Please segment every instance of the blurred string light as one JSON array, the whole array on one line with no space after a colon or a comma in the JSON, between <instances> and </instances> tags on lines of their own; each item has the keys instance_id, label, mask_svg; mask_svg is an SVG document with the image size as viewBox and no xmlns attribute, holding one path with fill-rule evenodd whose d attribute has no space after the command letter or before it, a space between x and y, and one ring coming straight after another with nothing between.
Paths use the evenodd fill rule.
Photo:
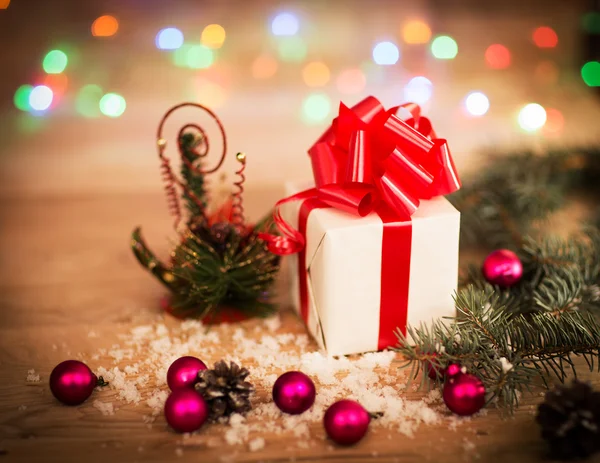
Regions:
<instances>
[{"instance_id":1,"label":"blurred string light","mask_svg":"<svg viewBox=\"0 0 600 463\"><path fill-rule=\"evenodd\" d=\"M226 102L228 94L224 87L217 83L204 78L199 78L194 83L194 94L196 99L211 108L215 109L221 107Z\"/></svg>"},{"instance_id":2,"label":"blurred string light","mask_svg":"<svg viewBox=\"0 0 600 463\"><path fill-rule=\"evenodd\" d=\"M366 77L362 70L357 68L352 68L341 71L336 80L336 85L339 91L344 94L353 94L362 92L366 85Z\"/></svg>"},{"instance_id":3,"label":"blurred string light","mask_svg":"<svg viewBox=\"0 0 600 463\"><path fill-rule=\"evenodd\" d=\"M302 107L303 119L310 124L316 124L325 121L329 116L331 109L331 103L329 98L327 95L320 93L316 93L308 96L304 101Z\"/></svg>"},{"instance_id":4,"label":"blurred string light","mask_svg":"<svg viewBox=\"0 0 600 463\"><path fill-rule=\"evenodd\" d=\"M590 34L600 34L600 12L589 12L582 17L582 27L584 31Z\"/></svg>"},{"instance_id":5,"label":"blurred string light","mask_svg":"<svg viewBox=\"0 0 600 463\"><path fill-rule=\"evenodd\" d=\"M307 48L303 40L299 37L284 37L278 45L278 53L280 57L283 61L290 62L302 62L306 58L307 52Z\"/></svg>"},{"instance_id":6,"label":"blurred string light","mask_svg":"<svg viewBox=\"0 0 600 463\"><path fill-rule=\"evenodd\" d=\"M62 74L50 74L46 76L43 80L42 84L50 88L53 92L55 98L64 95L68 87L69 79L65 74L61 73Z\"/></svg>"},{"instance_id":7,"label":"blurred string light","mask_svg":"<svg viewBox=\"0 0 600 463\"><path fill-rule=\"evenodd\" d=\"M306 85L310 87L320 87L325 85L329 82L330 78L330 72L328 66L321 62L311 62L306 65L303 69L302 73L303 79Z\"/></svg>"},{"instance_id":8,"label":"blurred string light","mask_svg":"<svg viewBox=\"0 0 600 463\"><path fill-rule=\"evenodd\" d=\"M89 118L98 117L100 113L99 103L103 96L103 91L100 86L93 84L88 84L81 88L76 97L75 105L77 112L84 116Z\"/></svg>"},{"instance_id":9,"label":"blurred string light","mask_svg":"<svg viewBox=\"0 0 600 463\"><path fill-rule=\"evenodd\" d=\"M192 45L187 49L186 56L186 64L188 68L195 69L203 69L207 68L211 66L214 60L214 55L212 50L208 48L203 45Z\"/></svg>"},{"instance_id":10,"label":"blurred string light","mask_svg":"<svg viewBox=\"0 0 600 463\"><path fill-rule=\"evenodd\" d=\"M30 95L34 87L30 85L22 85L15 92L13 100L16 108L22 111L30 111L31 109L30 102L29 104Z\"/></svg>"},{"instance_id":11,"label":"blurred string light","mask_svg":"<svg viewBox=\"0 0 600 463\"><path fill-rule=\"evenodd\" d=\"M0 0L0 9L4 9L8 8L9 4L10 4L10 0Z\"/></svg>"},{"instance_id":12,"label":"blurred string light","mask_svg":"<svg viewBox=\"0 0 600 463\"><path fill-rule=\"evenodd\" d=\"M559 76L559 68L554 62L550 61L541 61L536 67L534 71L534 76L537 81L542 84L547 85L553 85L557 83Z\"/></svg>"},{"instance_id":13,"label":"blurred string light","mask_svg":"<svg viewBox=\"0 0 600 463\"><path fill-rule=\"evenodd\" d=\"M297 34L299 30L299 20L293 13L284 12L276 15L273 19L271 23L271 30L274 36L292 36Z\"/></svg>"},{"instance_id":14,"label":"blurred string light","mask_svg":"<svg viewBox=\"0 0 600 463\"><path fill-rule=\"evenodd\" d=\"M545 109L540 105L536 103L531 103L524 106L520 111L518 117L518 123L523 130L532 132L537 130L544 126L547 116Z\"/></svg>"},{"instance_id":15,"label":"blurred string light","mask_svg":"<svg viewBox=\"0 0 600 463\"><path fill-rule=\"evenodd\" d=\"M562 114L559 110L552 108L548 108L546 111L546 121L543 130L544 133L554 135L560 134L563 130L564 126L564 118Z\"/></svg>"},{"instance_id":16,"label":"blurred string light","mask_svg":"<svg viewBox=\"0 0 600 463\"><path fill-rule=\"evenodd\" d=\"M160 30L157 35L155 41L157 48L163 50L175 50L179 48L183 45L184 41L184 37L182 32L179 29L172 27Z\"/></svg>"},{"instance_id":17,"label":"blurred string light","mask_svg":"<svg viewBox=\"0 0 600 463\"><path fill-rule=\"evenodd\" d=\"M557 46L558 42L558 37L555 31L549 27L543 26L535 29L533 33L532 38L536 46L540 48L553 48Z\"/></svg>"},{"instance_id":18,"label":"blurred string light","mask_svg":"<svg viewBox=\"0 0 600 463\"><path fill-rule=\"evenodd\" d=\"M203 29L201 36L201 44L209 48L216 49L222 47L226 37L226 33L224 28L218 24L210 24Z\"/></svg>"},{"instance_id":19,"label":"blurred string light","mask_svg":"<svg viewBox=\"0 0 600 463\"><path fill-rule=\"evenodd\" d=\"M105 15L97 18L92 24L91 28L91 32L94 37L109 37L114 36L117 32L119 28L119 23L117 19L113 16L109 15Z\"/></svg>"},{"instance_id":20,"label":"blurred string light","mask_svg":"<svg viewBox=\"0 0 600 463\"><path fill-rule=\"evenodd\" d=\"M499 44L493 44L488 47L485 52L485 60L488 66L493 69L504 69L510 66L511 58L510 52L506 46Z\"/></svg>"},{"instance_id":21,"label":"blurred string light","mask_svg":"<svg viewBox=\"0 0 600 463\"><path fill-rule=\"evenodd\" d=\"M256 79L267 79L275 75L278 69L278 63L276 59L270 55L264 54L257 57L252 64L252 70L251 68L252 76Z\"/></svg>"},{"instance_id":22,"label":"blurred string light","mask_svg":"<svg viewBox=\"0 0 600 463\"><path fill-rule=\"evenodd\" d=\"M36 111L42 112L46 110L51 106L54 96L52 90L48 87L44 85L38 85L32 89L29 95L29 103L31 110Z\"/></svg>"},{"instance_id":23,"label":"blurred string light","mask_svg":"<svg viewBox=\"0 0 600 463\"><path fill-rule=\"evenodd\" d=\"M477 117L485 115L488 111L490 106L489 100L485 94L477 91L469 93L465 99L465 108L470 115Z\"/></svg>"},{"instance_id":24,"label":"blurred string light","mask_svg":"<svg viewBox=\"0 0 600 463\"><path fill-rule=\"evenodd\" d=\"M433 93L433 85L430 80L423 76L418 76L411 79L404 88L404 100L416 103L421 105L430 100Z\"/></svg>"},{"instance_id":25,"label":"blurred string light","mask_svg":"<svg viewBox=\"0 0 600 463\"><path fill-rule=\"evenodd\" d=\"M63 51L59 50L52 50L47 53L43 60L42 66L45 72L49 74L57 74L62 73L65 69L68 63L68 57Z\"/></svg>"},{"instance_id":26,"label":"blurred string light","mask_svg":"<svg viewBox=\"0 0 600 463\"><path fill-rule=\"evenodd\" d=\"M120 95L115 93L107 93L100 99L99 104L99 108L103 115L114 118L121 116L124 112L126 108L126 102L124 98Z\"/></svg>"},{"instance_id":27,"label":"blurred string light","mask_svg":"<svg viewBox=\"0 0 600 463\"><path fill-rule=\"evenodd\" d=\"M374 62L379 65L393 65L397 63L400 58L400 52L397 46L394 43L387 41L376 43L373 49L372 54Z\"/></svg>"},{"instance_id":28,"label":"blurred string light","mask_svg":"<svg viewBox=\"0 0 600 463\"><path fill-rule=\"evenodd\" d=\"M456 42L452 37L443 35L435 38L431 45L431 51L434 57L438 59L453 59L457 56L458 50L458 46Z\"/></svg>"},{"instance_id":29,"label":"blurred string light","mask_svg":"<svg viewBox=\"0 0 600 463\"><path fill-rule=\"evenodd\" d=\"M585 84L591 87L600 87L600 62L596 61L591 61L584 64L581 69L581 75Z\"/></svg>"},{"instance_id":30,"label":"blurred string light","mask_svg":"<svg viewBox=\"0 0 600 463\"><path fill-rule=\"evenodd\" d=\"M423 44L428 43L431 38L432 33L430 28L428 24L421 20L411 20L404 25L402 29L402 36L404 41L408 44Z\"/></svg>"}]
</instances>

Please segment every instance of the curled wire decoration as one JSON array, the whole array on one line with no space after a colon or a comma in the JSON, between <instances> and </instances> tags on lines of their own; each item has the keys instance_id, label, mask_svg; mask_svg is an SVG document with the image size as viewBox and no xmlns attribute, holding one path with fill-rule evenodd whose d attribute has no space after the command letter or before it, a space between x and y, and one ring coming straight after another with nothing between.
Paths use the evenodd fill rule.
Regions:
<instances>
[{"instance_id":1,"label":"curled wire decoration","mask_svg":"<svg viewBox=\"0 0 600 463\"><path fill-rule=\"evenodd\" d=\"M240 168L235 173L238 177L238 181L234 182L234 187L238 190L233 192L232 203L232 222L239 232L242 232L245 221L243 202L243 197L245 177L244 171L246 166L246 153L241 152L236 154L236 158L240 164Z\"/></svg>"},{"instance_id":2,"label":"curled wire decoration","mask_svg":"<svg viewBox=\"0 0 600 463\"><path fill-rule=\"evenodd\" d=\"M165 154L167 142L163 135L164 126L169 116L179 109L185 107L193 107L203 110L208 113L217 124L222 137L223 149L220 158L214 167L209 169L203 169L188 160L183 154L182 147L177 143L179 154L181 159L192 172L198 175L203 175L212 173L218 170L222 165L225 158L227 147L227 141L223 125L215 113L208 108L200 104L196 103L187 102L175 106L166 112L159 124L157 131L157 142L158 154L161 162L160 169L167 201L168 208L170 213L174 218L174 228L177 229L182 218L182 214L177 187L181 188L196 204L204 215L204 206L202 202L175 174L172 169L170 160ZM207 156L210 147L208 137L204 129L197 124L190 123L183 126L178 133L178 141L184 132L190 129L196 129L200 134L200 151L195 151L195 154L200 158Z\"/></svg>"}]
</instances>

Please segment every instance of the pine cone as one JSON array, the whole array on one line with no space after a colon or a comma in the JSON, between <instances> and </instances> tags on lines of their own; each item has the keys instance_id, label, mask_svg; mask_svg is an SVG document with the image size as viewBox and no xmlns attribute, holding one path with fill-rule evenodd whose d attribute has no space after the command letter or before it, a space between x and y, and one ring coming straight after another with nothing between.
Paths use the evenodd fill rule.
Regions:
<instances>
[{"instance_id":1,"label":"pine cone","mask_svg":"<svg viewBox=\"0 0 600 463\"><path fill-rule=\"evenodd\" d=\"M584 458L600 450L600 392L595 392L589 384L573 380L572 386L560 386L547 393L544 403L539 406L536 420L542 428L542 436L550 446L553 457L564 459Z\"/></svg>"},{"instance_id":2,"label":"pine cone","mask_svg":"<svg viewBox=\"0 0 600 463\"><path fill-rule=\"evenodd\" d=\"M215 364L213 369L202 370L198 373L200 381L196 384L196 388L204 398L209 406L211 413L211 418L214 420L236 413L243 414L251 409L249 397L254 388L251 383L245 381L250 372L245 368L242 368L232 361L228 367L226 362L221 360Z\"/></svg>"}]
</instances>

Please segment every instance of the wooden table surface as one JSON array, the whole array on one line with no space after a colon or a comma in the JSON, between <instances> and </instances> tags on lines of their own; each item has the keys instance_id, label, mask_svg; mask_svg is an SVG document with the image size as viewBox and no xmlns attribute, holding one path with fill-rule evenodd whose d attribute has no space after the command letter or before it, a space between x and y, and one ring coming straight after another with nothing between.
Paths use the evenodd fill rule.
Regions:
<instances>
[{"instance_id":1,"label":"wooden table surface","mask_svg":"<svg viewBox=\"0 0 600 463\"><path fill-rule=\"evenodd\" d=\"M190 99L211 105L223 119L232 149L248 152L248 193L246 201L251 218L265 212L281 196L283 180L297 180L311 175L305 151L326 125L305 125L299 118L303 102L311 90L301 83L302 64L284 64L272 80L256 81L249 72L258 52L274 45L264 26L280 2L206 2L192 2L154 2L151 9L133 2L106 2L113 10L97 11L96 2L67 1L41 2L33 9L25 2L14 0L0 21L0 37L9 60L0 81L0 119L3 130L0 169L0 462L68 462L271 461L354 462L368 460L388 462L538 461L546 456L534 415L540 394L527 395L514 417L503 417L496 409L449 427L447 418L434 425L421 424L412 437L374 424L364 440L352 448L337 448L325 439L321 423L310 423L306 446L291 431L262 433L266 447L250 453L247 443L225 446L223 425L207 426L189 439L169 431L161 414L148 423L149 404L125 404L114 389L104 388L79 407L62 407L49 393L48 378L53 366L68 358L83 358L94 371L115 365L107 352L136 326L160 323L177 332L182 323L162 313L158 301L165 291L137 264L129 248L129 235L134 225L143 224L146 240L163 253L168 251L167 236L171 226L160 187L153 135L160 116L173 104ZM335 108L340 97L349 105L372 93L389 105L400 103L404 85L417 74L431 77L435 94L425 107L438 132L449 139L459 170L474 173L483 160L472 155L478 148L548 144L597 143L598 103L581 82L578 69L579 23L587 2L536 2L466 2L458 9L453 1L349 2L344 10L325 2L315 9L300 1L303 20L313 22L308 60L325 60L332 70L332 81L323 89ZM424 17L438 33L450 33L461 44L458 58L450 63L433 60L425 47L403 49L402 65L383 70L367 65L368 82L360 94L343 95L335 89L335 77L344 69L369 61L372 44L386 33L397 36L401 22L412 17ZM64 104L45 118L18 113L7 98L39 68L38 57L70 37L77 52L68 70L71 85ZM153 46L156 30L172 23L199 37L205 21L221 21L227 28L227 46L216 65L202 73L178 68ZM89 82L126 95L127 110L119 119L86 119L76 113L73 102L78 88ZM515 114L528 101L561 111L564 121L562 131L527 134L518 130ZM121 33L112 41L90 41L89 25L96 16L114 10L121 22ZM487 70L483 58L484 49L495 41L509 46L514 63L508 70ZM490 111L484 118L470 118L461 107L466 93L475 90L485 91L491 101ZM537 50L530 41L530 31L544 23L557 29L561 42L556 50ZM281 333L305 334L301 321L287 309L281 276ZM227 338L235 327L215 328L223 342L210 348L210 361L229 356L236 342ZM265 333L263 321L249 321L239 325L249 339ZM259 380L255 405L269 403L269 381ZM113 415L104 415L92 405L95 399L118 407ZM397 388L405 381L396 358L389 372L398 375ZM420 400L423 392L399 392L406 400ZM41 377L39 382L26 381L31 368ZM581 374L600 388L599 375ZM152 381L140 389L146 397L155 387ZM235 163L231 155L224 169L232 173ZM337 40L319 40L324 30ZM148 357L140 351L130 363ZM572 222L573 211L562 222ZM33 24L22 34L23 24ZM272 430L284 425L276 421Z\"/></svg>"},{"instance_id":2,"label":"wooden table surface","mask_svg":"<svg viewBox=\"0 0 600 463\"><path fill-rule=\"evenodd\" d=\"M169 431L162 416L158 416L150 429L144 419L150 410L146 402L137 405L120 402L113 389L95 390L94 397L79 407L65 407L56 402L50 393L47 380L52 367L66 358L77 357L86 360L94 371L103 366L110 368L113 359L98 353L117 342L119 336L144 323L155 323L162 318L167 326L175 326L181 322L161 314L157 302L164 290L138 267L128 248L128 234L135 223L144 223L148 240L157 244L168 225L167 219L156 211L163 199L159 196L145 194L3 200L3 216L1 285L0 390L0 462L118 461L122 462L215 461L361 461L372 458L376 461L535 461L544 457L544 446L534 419L535 404L541 399L538 394L524 397L523 404L513 417L505 418L492 408L486 415L462 421L453 431L446 422L434 425L420 425L413 438L383 428L373 427L362 443L350 448L337 448L324 438L321 423L310 424L310 447L298 447L293 433L268 433L263 436L267 445L261 450L249 453L247 445L232 446L224 445L223 435L226 429L223 425L208 426L188 439ZM302 323L282 305L282 332L304 333ZM251 212L278 195L278 191L253 191L248 196ZM94 399L113 402L119 409L114 415L104 416L91 404ZM257 390L257 403L270 401L268 387L263 383ZM249 321L240 325L250 338L262 321ZM213 353L214 359L228 354L231 343L223 342ZM35 369L41 379L39 383L26 382L29 369ZM418 399L423 394L413 391L404 395L409 399ZM584 375L600 388L600 377Z\"/></svg>"}]
</instances>

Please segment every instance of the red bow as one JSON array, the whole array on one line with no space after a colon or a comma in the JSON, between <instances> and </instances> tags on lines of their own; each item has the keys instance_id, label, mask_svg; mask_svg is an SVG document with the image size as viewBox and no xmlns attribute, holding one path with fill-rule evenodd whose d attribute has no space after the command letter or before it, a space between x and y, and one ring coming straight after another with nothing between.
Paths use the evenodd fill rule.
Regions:
<instances>
[{"instance_id":1,"label":"red bow","mask_svg":"<svg viewBox=\"0 0 600 463\"><path fill-rule=\"evenodd\" d=\"M271 252L281 255L297 253L304 247L304 237L283 220L278 209L287 202L315 198L332 207L360 216L370 214L381 200L397 215L399 221L408 219L419 208L420 200L451 193L459 189L461 185L446 140L437 138L428 119L420 116L420 107L413 103L408 103L386 111L377 99L369 96L350 109L341 102L338 116L327 130L309 150L316 187L281 200L275 206L274 219L283 235L277 236L262 233L261 238L266 241ZM397 114L402 108L412 115L408 120L401 120Z\"/></svg>"}]
</instances>

